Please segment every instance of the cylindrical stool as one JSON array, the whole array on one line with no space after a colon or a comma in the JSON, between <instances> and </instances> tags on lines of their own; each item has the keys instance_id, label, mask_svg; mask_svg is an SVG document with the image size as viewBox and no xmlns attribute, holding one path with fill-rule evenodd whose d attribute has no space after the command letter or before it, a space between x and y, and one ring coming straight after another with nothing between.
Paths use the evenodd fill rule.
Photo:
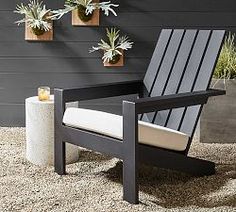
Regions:
<instances>
[{"instance_id":1,"label":"cylindrical stool","mask_svg":"<svg viewBox=\"0 0 236 212\"><path fill-rule=\"evenodd\" d=\"M50 165L54 165L54 99L52 95L49 101L39 101L37 96L26 99L25 103L26 111L26 158L34 164L39 165L45 166ZM73 163L79 160L79 149L77 146L66 143L66 163Z\"/></svg>"}]
</instances>

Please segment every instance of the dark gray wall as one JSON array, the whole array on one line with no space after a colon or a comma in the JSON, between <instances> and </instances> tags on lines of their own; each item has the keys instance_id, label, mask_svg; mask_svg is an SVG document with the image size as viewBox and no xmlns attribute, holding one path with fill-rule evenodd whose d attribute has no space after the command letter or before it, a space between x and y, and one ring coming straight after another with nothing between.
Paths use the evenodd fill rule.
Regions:
<instances>
[{"instance_id":1,"label":"dark gray wall","mask_svg":"<svg viewBox=\"0 0 236 212\"><path fill-rule=\"evenodd\" d=\"M228 29L236 32L236 4L235 0L134 0L114 0L112 1L120 4L118 11L118 17L106 17L102 14L100 27L71 27L71 16L67 15L55 23L54 34L54 42L26 42L24 39L24 26L18 27L12 23L19 18L19 15L13 13L16 3L28 1L22 0L0 0L0 126L20 126L24 125L24 99L28 97L36 94L37 87L41 85L48 85L51 87L74 87L78 85L130 80L142 78L145 72L161 28L166 27L190 27L207 28L212 27ZM125 33L129 35L135 42L134 48L126 53L125 66L121 68L104 68L101 61L101 56L99 53L89 54L88 50L91 46L96 44L105 33L106 26L117 26ZM120 109L116 100L107 100L105 101L96 101L83 103L86 107L90 107L113 111L119 113ZM63 6L63 0L46 0L48 7L58 8Z\"/></svg>"}]
</instances>

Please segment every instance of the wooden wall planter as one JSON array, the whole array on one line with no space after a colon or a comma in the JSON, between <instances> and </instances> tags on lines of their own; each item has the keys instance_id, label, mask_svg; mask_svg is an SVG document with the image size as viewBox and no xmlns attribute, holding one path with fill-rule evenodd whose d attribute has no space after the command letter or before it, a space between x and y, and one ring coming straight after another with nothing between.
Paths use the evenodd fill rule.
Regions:
<instances>
[{"instance_id":1,"label":"wooden wall planter","mask_svg":"<svg viewBox=\"0 0 236 212\"><path fill-rule=\"evenodd\" d=\"M42 35L38 36L33 33L32 30L28 25L27 23L25 26L25 40L30 41L52 41L53 39L53 21L51 24L52 27L51 30L46 32Z\"/></svg>"},{"instance_id":2,"label":"wooden wall planter","mask_svg":"<svg viewBox=\"0 0 236 212\"><path fill-rule=\"evenodd\" d=\"M100 18L100 9L96 9L93 13L92 19L86 22L82 21L78 16L78 11L77 9L73 11L72 12L72 25L75 26L99 26ZM94 0L92 1L97 3L100 1L98 0Z\"/></svg>"},{"instance_id":3,"label":"wooden wall planter","mask_svg":"<svg viewBox=\"0 0 236 212\"><path fill-rule=\"evenodd\" d=\"M110 62L105 62L103 63L105 67L120 67L124 66L124 53L122 50L122 55L117 63L113 64L109 63Z\"/></svg>"}]
</instances>

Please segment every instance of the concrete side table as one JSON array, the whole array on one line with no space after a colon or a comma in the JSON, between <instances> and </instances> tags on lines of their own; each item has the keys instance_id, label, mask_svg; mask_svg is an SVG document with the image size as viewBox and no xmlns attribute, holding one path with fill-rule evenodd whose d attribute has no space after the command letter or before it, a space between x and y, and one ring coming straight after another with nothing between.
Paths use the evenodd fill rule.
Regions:
<instances>
[{"instance_id":1,"label":"concrete side table","mask_svg":"<svg viewBox=\"0 0 236 212\"><path fill-rule=\"evenodd\" d=\"M33 97L25 99L26 119L26 158L34 164L43 166L54 165L54 96L51 96L50 101L39 101L37 96ZM79 149L77 146L70 144L66 144L66 163L73 163L77 161L79 157Z\"/></svg>"}]
</instances>

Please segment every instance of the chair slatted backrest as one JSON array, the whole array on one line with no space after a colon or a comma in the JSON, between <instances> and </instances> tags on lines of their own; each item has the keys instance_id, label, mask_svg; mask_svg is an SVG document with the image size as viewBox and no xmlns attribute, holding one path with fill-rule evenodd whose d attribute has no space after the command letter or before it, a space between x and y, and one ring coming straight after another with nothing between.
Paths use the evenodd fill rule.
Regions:
<instances>
[{"instance_id":1,"label":"chair slatted backrest","mask_svg":"<svg viewBox=\"0 0 236 212\"><path fill-rule=\"evenodd\" d=\"M150 97L189 92L203 90L207 90L220 52L225 33L225 30L195 30L191 29L187 30L181 29L164 29L161 33L154 52L146 74L144 78L144 83ZM185 108L181 108L145 114L140 118L145 121L146 121L177 130L192 136L193 134L201 111L202 105L198 105Z\"/></svg>"}]
</instances>

